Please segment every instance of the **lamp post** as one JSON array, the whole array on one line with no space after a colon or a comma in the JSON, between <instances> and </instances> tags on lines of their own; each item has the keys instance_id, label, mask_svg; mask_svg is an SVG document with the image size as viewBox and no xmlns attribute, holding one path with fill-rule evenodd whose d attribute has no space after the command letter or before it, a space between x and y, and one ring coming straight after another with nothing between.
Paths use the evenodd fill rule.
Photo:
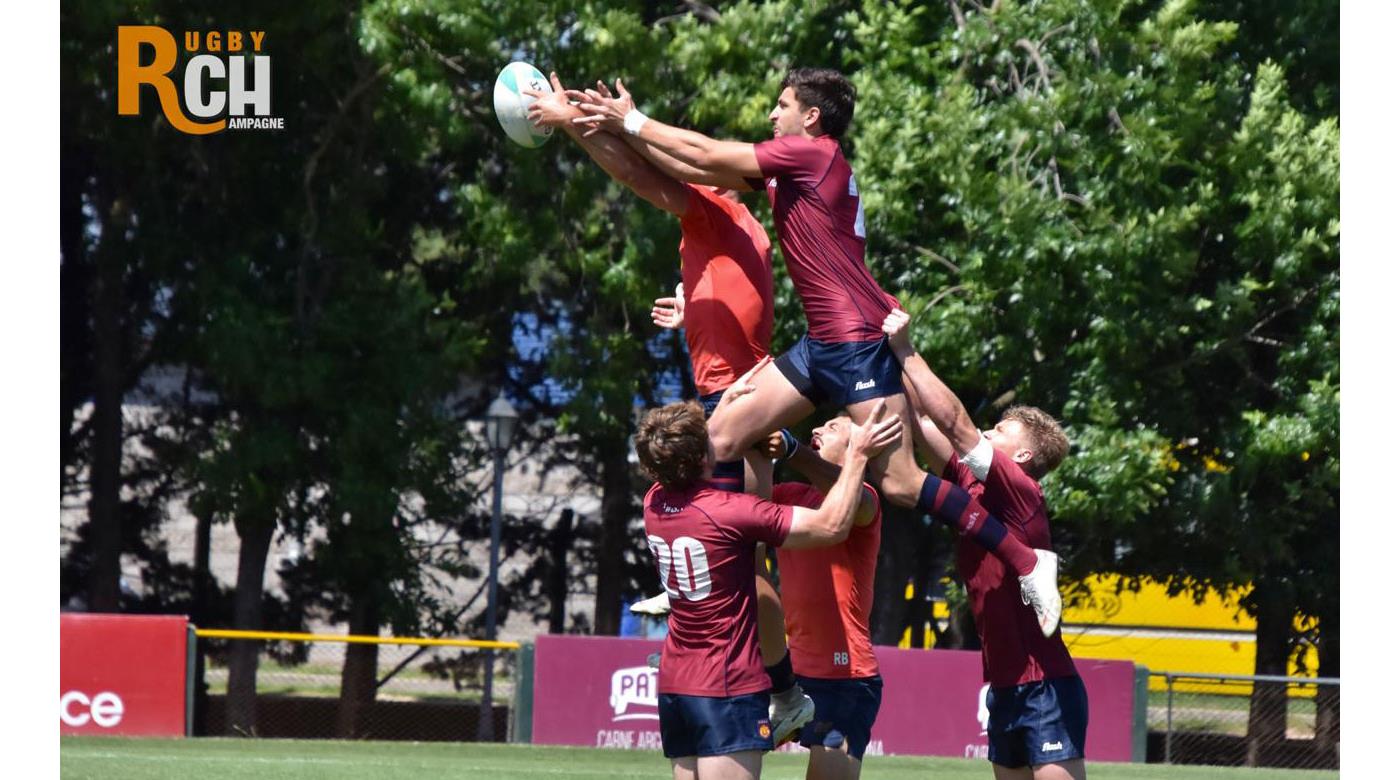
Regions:
<instances>
[{"instance_id":1,"label":"lamp post","mask_svg":"<svg viewBox=\"0 0 1400 780\"><path fill-rule=\"evenodd\" d=\"M486 436L493 453L494 467L494 484L489 559L489 571L487 613L487 639L494 642L497 637L498 567L501 526L503 482L506 455L512 441L519 416L502 392L489 406L486 417ZM478 741L494 741L493 686L495 649L487 648L483 691L478 726Z\"/></svg>"}]
</instances>

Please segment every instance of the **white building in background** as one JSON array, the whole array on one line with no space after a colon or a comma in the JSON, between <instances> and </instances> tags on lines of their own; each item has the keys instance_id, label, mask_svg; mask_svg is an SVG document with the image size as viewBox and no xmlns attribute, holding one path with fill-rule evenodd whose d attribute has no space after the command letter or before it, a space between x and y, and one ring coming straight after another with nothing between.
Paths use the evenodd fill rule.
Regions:
<instances>
[{"instance_id":1,"label":"white building in background","mask_svg":"<svg viewBox=\"0 0 1400 780\"><path fill-rule=\"evenodd\" d=\"M598 521L602 495L570 468L556 468L543 477L541 461L510 458L504 483L503 514L527 518L553 528L564 509L573 509L575 528ZM153 424L161 400L179 396L184 384L184 371L176 368L160 368L149 371L138 389L129 394L123 407L124 431ZM167 502L168 519L161 527L173 563L193 564L196 540L196 520L180 497ZM230 522L213 524L210 542L210 572L222 587L232 588L236 582L239 540ZM285 563L309 554L310 546L280 532L273 539L265 570L265 590L281 594L282 584L277 570ZM60 496L60 555L65 555L78 530L87 520L89 495L86 490ZM591 576L586 582L570 582L570 594L565 606L566 617L580 612L592 618L594 589ZM516 612L502 625L501 640L527 640L548 627ZM442 597L450 603L465 604L481 585L481 579L451 578L444 574L439 578L448 584ZM147 586L134 556L122 556L122 586L140 595ZM492 474L489 466L471 473L468 478L482 488L481 510L490 512ZM468 555L483 574L489 570L489 539L474 540ZM530 560L501 558L502 577L526 567ZM435 540L446 530L444 526L423 528L424 542ZM346 626L320 624L313 630L345 634ZM127 440L128 456L141 456L138 443ZM91 415L90 403L78 414L78 423ZM485 606L484 594L469 612L473 615ZM81 603L66 606L81 608Z\"/></svg>"}]
</instances>

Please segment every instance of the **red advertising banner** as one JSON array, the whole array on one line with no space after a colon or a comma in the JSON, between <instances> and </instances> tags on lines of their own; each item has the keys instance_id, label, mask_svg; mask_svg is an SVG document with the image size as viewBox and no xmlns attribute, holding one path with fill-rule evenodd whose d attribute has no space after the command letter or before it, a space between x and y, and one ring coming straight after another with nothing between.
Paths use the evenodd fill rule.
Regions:
<instances>
[{"instance_id":1,"label":"red advertising banner","mask_svg":"<svg viewBox=\"0 0 1400 780\"><path fill-rule=\"evenodd\" d=\"M60 726L62 734L149 736L182 736L186 733L187 618L183 616L92 614L63 614L60 626Z\"/></svg>"},{"instance_id":2,"label":"red advertising banner","mask_svg":"<svg viewBox=\"0 0 1400 780\"><path fill-rule=\"evenodd\" d=\"M662 648L659 641L620 638L543 635L536 640L533 736L534 743L633 749L660 749L655 669L648 667L646 657ZM971 651L912 650L878 647L876 653L884 683L882 704L867 753L985 758L987 751L985 694L979 653ZM1087 688L1090 710L1086 758L1095 761L1128 761L1132 759L1134 668L1129 661L1075 661Z\"/></svg>"}]
</instances>

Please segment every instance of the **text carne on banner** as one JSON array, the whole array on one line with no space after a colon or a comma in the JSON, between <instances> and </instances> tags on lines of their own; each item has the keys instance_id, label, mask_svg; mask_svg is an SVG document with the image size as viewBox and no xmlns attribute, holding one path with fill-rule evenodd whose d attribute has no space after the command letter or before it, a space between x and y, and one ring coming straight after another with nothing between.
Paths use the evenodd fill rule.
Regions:
<instances>
[{"instance_id":1,"label":"text carne on banner","mask_svg":"<svg viewBox=\"0 0 1400 780\"><path fill-rule=\"evenodd\" d=\"M656 670L647 664L647 655L661 651L661 642L636 639L547 635L536 641L533 734L534 743L634 749L660 749ZM965 651L914 650L880 647L875 650L885 683L883 701L867 753L884 754L985 757L987 753L985 687L982 681L980 653ZM1075 662L1088 690L1091 714L1087 741L1088 759L1096 761L1132 761L1134 669L1130 662L1081 660Z\"/></svg>"},{"instance_id":2,"label":"text carne on banner","mask_svg":"<svg viewBox=\"0 0 1400 780\"><path fill-rule=\"evenodd\" d=\"M60 626L60 726L62 734L116 734L132 736L182 736L186 734L188 621L184 616L89 614L63 614Z\"/></svg>"}]
</instances>

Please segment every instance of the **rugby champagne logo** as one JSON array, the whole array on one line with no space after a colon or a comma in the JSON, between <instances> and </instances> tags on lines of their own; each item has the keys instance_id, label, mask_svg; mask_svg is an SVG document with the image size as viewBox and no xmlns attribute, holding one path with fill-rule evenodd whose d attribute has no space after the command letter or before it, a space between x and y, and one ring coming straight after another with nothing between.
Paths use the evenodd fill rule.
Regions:
<instances>
[{"instance_id":1,"label":"rugby champagne logo","mask_svg":"<svg viewBox=\"0 0 1400 780\"><path fill-rule=\"evenodd\" d=\"M271 57L265 54L266 31L184 31L183 49L191 55L177 76L179 45L174 35L160 26L118 26L117 64L118 76L118 115L141 115L144 86L152 87L164 116L174 129L190 135L205 135L228 130L284 130L284 118L271 116Z\"/></svg>"}]
</instances>

